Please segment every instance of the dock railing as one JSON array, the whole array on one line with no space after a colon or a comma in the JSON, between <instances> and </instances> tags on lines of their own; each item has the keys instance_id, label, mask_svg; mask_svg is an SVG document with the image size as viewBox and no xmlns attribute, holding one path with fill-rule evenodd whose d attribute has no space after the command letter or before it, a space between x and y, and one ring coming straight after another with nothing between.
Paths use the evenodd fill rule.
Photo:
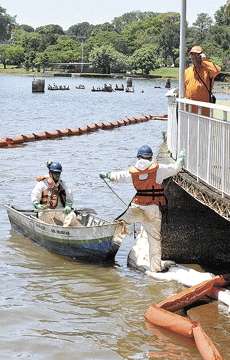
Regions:
<instances>
[{"instance_id":1,"label":"dock railing","mask_svg":"<svg viewBox=\"0 0 230 360\"><path fill-rule=\"evenodd\" d=\"M179 99L174 95L168 94L168 119L167 142L168 148L175 160L180 150L185 149L186 157L184 169L194 176L197 182L201 181L222 195L222 197L230 196L230 107L221 105L195 101L186 99Z\"/></svg>"}]
</instances>

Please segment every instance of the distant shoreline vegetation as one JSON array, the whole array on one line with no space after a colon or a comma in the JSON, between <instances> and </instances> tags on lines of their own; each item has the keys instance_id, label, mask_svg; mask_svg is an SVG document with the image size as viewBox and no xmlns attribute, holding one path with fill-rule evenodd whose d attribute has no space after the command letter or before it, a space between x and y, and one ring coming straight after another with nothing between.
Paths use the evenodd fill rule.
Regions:
<instances>
[{"instance_id":1,"label":"distant shoreline vegetation","mask_svg":"<svg viewBox=\"0 0 230 360\"><path fill-rule=\"evenodd\" d=\"M178 78L179 49L180 27L180 15L176 13L161 13L134 11L115 18L110 22L98 25L93 25L87 22L79 23L71 26L65 32L60 25L52 24L39 27L35 29L29 25L16 23L16 18L9 15L5 9L0 6L0 18L1 22L0 31L0 73L37 73L47 71L51 73L54 71L111 74L109 73L134 74L145 76L153 76ZM214 20L207 14L203 13L199 14L193 25L187 28L187 46L189 50L195 44L201 45L208 57L212 59L226 71L230 71L230 52L229 48L230 38L230 12L226 10L228 6L223 6L215 13Z\"/></svg>"},{"instance_id":2,"label":"distant shoreline vegetation","mask_svg":"<svg viewBox=\"0 0 230 360\"><path fill-rule=\"evenodd\" d=\"M118 76L122 78L132 75L132 77L150 79L159 78L168 79L166 78L174 79L178 79L179 75L179 68L169 68L166 67L162 68L158 68L152 71L148 75L144 75L140 72L136 72L135 74L126 73L120 74L122 73L112 73L108 74L100 73L80 73L79 75L83 77L106 77L117 78ZM6 74L11 75L19 75L42 76L55 76L55 74L63 74L63 76L68 75L66 72L57 70L56 71L47 69L43 72L43 71L37 72L36 68L27 70L23 67L19 67L10 65L5 69L4 69L3 65L0 65L0 75Z\"/></svg>"}]
</instances>

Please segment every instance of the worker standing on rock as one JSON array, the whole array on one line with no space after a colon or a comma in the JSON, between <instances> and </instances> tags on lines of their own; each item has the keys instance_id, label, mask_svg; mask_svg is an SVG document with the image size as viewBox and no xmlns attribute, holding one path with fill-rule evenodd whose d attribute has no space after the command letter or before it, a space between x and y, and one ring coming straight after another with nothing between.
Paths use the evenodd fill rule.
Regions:
<instances>
[{"instance_id":1,"label":"worker standing on rock","mask_svg":"<svg viewBox=\"0 0 230 360\"><path fill-rule=\"evenodd\" d=\"M61 223L65 227L72 225L76 225L78 221L76 218L76 215L72 209L73 202L73 198L71 192L66 185L60 178L62 171L62 165L58 162L47 162L47 166L49 171L49 175L41 176L37 176L37 183L32 191L31 196L31 200L35 209L39 212L39 218L46 222L53 223L57 221L59 225ZM54 210L52 211L45 211L43 210Z\"/></svg>"},{"instance_id":2,"label":"worker standing on rock","mask_svg":"<svg viewBox=\"0 0 230 360\"><path fill-rule=\"evenodd\" d=\"M134 187L137 192L127 209L118 219L123 220L128 224L131 224L136 222L141 223L143 228L142 230L148 238L149 250L149 262L150 270L154 272L159 272L164 270L164 263L161 259L162 250L161 249L161 222L162 216L161 211L161 207L167 204L162 183L164 179L176 175L182 168L185 156L183 150L179 155L177 161L173 164L166 165L157 163L156 159L153 158L153 153L151 147L147 145L142 145L137 152L137 161L135 165L124 171L113 171L106 173L101 173L100 176L103 179L109 179L110 181L117 182L126 183L131 181ZM124 231L121 236L125 236Z\"/></svg>"}]
</instances>

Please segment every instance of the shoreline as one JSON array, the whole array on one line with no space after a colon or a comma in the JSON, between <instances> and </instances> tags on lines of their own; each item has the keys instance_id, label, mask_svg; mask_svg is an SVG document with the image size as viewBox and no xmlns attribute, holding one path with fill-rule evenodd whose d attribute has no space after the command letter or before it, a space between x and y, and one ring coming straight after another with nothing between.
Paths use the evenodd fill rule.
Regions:
<instances>
[{"instance_id":1,"label":"shoreline","mask_svg":"<svg viewBox=\"0 0 230 360\"><path fill-rule=\"evenodd\" d=\"M0 76L4 75L11 76L22 76L38 78L62 77L73 78L94 78L101 79L99 78L115 79L119 80L120 79L126 79L129 77L140 80L152 80L157 79L168 80L166 79L175 80L179 80L178 76L157 74L142 75L140 74L112 74L90 73L76 73L54 72L33 72L19 71L12 71L12 69L7 69L4 72L3 69L0 69ZM230 86L230 77L227 77L227 81L221 81L220 79L215 82L219 83L224 85L222 86Z\"/></svg>"},{"instance_id":2,"label":"shoreline","mask_svg":"<svg viewBox=\"0 0 230 360\"><path fill-rule=\"evenodd\" d=\"M171 80L178 80L178 69L167 68L163 68L155 70L149 75L137 74L125 74L113 73L109 74L95 73L70 73L58 71L47 71L43 72L31 71L27 71L22 68L10 68L4 69L0 67L0 76L3 75L29 76L34 77L56 77L60 76L65 77L83 77L102 78L125 79L129 77L146 80L153 79L165 79L169 78Z\"/></svg>"},{"instance_id":3,"label":"shoreline","mask_svg":"<svg viewBox=\"0 0 230 360\"><path fill-rule=\"evenodd\" d=\"M0 76L4 75L11 76L21 76L41 78L57 77L78 78L99 78L118 79L116 80L122 79L126 79L129 77L140 80L162 79L164 80L168 79L173 80L179 80L177 79L179 78L175 77L156 75L143 76L139 75L123 75L107 74L81 73L83 74L71 73L39 73L33 72L35 73L8 72L4 72L0 71Z\"/></svg>"}]
</instances>

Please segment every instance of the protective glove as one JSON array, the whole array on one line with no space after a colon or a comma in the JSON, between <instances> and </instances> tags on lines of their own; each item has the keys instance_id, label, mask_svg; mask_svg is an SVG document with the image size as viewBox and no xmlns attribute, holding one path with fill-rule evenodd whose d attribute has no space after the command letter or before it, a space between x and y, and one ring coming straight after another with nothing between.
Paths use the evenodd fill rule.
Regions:
<instances>
[{"instance_id":1,"label":"protective glove","mask_svg":"<svg viewBox=\"0 0 230 360\"><path fill-rule=\"evenodd\" d=\"M66 205L63 211L65 215L68 215L72 210L71 206L67 205Z\"/></svg>"},{"instance_id":2,"label":"protective glove","mask_svg":"<svg viewBox=\"0 0 230 360\"><path fill-rule=\"evenodd\" d=\"M38 202L34 202L33 205L36 210L43 210L47 207L45 205L41 204Z\"/></svg>"},{"instance_id":3,"label":"protective glove","mask_svg":"<svg viewBox=\"0 0 230 360\"><path fill-rule=\"evenodd\" d=\"M107 179L105 178L109 179L109 173L107 173L103 172L99 174L100 178L103 179Z\"/></svg>"},{"instance_id":4,"label":"protective glove","mask_svg":"<svg viewBox=\"0 0 230 360\"><path fill-rule=\"evenodd\" d=\"M183 166L185 163L185 151L183 150L182 149L178 155L177 159L177 163L180 167L184 167Z\"/></svg>"}]
</instances>

